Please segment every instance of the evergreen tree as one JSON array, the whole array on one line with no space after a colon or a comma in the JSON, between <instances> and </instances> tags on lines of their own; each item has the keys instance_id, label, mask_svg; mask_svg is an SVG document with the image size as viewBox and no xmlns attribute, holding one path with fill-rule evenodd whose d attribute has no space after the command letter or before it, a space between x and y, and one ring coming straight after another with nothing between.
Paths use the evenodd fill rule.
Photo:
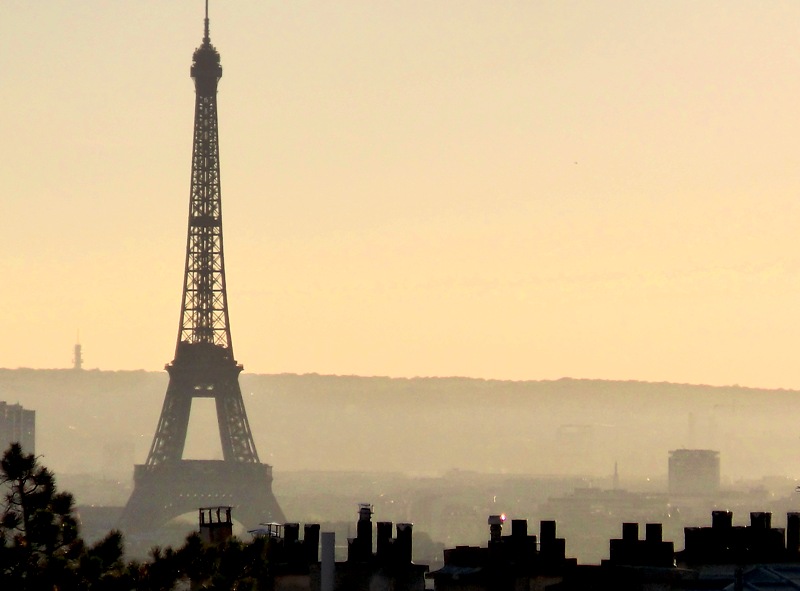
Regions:
<instances>
[{"instance_id":1,"label":"evergreen tree","mask_svg":"<svg viewBox=\"0 0 800 591\"><path fill-rule=\"evenodd\" d=\"M74 500L71 494L57 491L53 474L39 463L33 454L24 454L19 443L13 443L0 460L0 489L3 493L3 501L0 507L0 589L18 589L22 591L88 589L114 590L126 578L122 561L123 547L121 533L114 531L93 546L87 548L80 536L74 512Z\"/></svg>"},{"instance_id":2,"label":"evergreen tree","mask_svg":"<svg viewBox=\"0 0 800 591\"><path fill-rule=\"evenodd\" d=\"M180 549L153 547L148 561L123 563L123 536L116 530L92 546L87 546L80 536L71 493L57 491L53 473L40 465L35 456L23 453L19 444L12 444L0 461L0 590L32 591L169 591L187 586L194 590L259 591L272 589L272 579L270 555L273 549L270 540L260 538L246 544L235 537L218 544L204 544L197 533L190 534Z\"/></svg>"}]
</instances>

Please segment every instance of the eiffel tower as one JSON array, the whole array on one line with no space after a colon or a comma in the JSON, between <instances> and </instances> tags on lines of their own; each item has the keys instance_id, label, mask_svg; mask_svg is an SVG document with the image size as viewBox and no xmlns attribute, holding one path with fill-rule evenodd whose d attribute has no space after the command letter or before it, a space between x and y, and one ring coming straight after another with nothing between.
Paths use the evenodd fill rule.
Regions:
<instances>
[{"instance_id":1,"label":"eiffel tower","mask_svg":"<svg viewBox=\"0 0 800 591\"><path fill-rule=\"evenodd\" d=\"M230 331L224 267L217 115L217 85L222 73L219 54L210 41L208 7L206 0L203 42L194 52L191 72L196 92L188 231L182 303L175 358L167 367L169 382L156 432L145 464L134 466L134 489L122 515L120 526L126 532L152 531L174 517L204 506L227 505L235 507L236 518L248 526L264 522L284 522L284 516L271 489L272 477L271 466L260 463L245 410L238 379L243 368L234 358ZM211 398L215 400L223 460L183 460L183 455L192 402L195 398Z\"/></svg>"}]
</instances>

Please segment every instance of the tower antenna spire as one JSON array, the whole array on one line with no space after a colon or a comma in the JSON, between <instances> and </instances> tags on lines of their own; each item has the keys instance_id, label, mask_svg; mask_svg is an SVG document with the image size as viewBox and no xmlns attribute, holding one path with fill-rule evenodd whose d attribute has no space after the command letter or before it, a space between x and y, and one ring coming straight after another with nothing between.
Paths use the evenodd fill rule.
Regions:
<instances>
[{"instance_id":1,"label":"tower antenna spire","mask_svg":"<svg viewBox=\"0 0 800 591\"><path fill-rule=\"evenodd\" d=\"M209 43L210 41L209 25L208 8L208 0L205 0L205 7L204 30L204 43Z\"/></svg>"}]
</instances>

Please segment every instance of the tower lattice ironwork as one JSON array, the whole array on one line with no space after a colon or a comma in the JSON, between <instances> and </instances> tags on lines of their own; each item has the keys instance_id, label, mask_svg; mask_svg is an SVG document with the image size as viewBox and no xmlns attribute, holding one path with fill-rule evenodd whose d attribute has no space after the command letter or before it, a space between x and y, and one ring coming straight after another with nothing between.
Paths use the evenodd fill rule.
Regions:
<instances>
[{"instance_id":1,"label":"tower lattice ironwork","mask_svg":"<svg viewBox=\"0 0 800 591\"><path fill-rule=\"evenodd\" d=\"M182 302L175 358L167 367L169 381L158 425L145 464L135 466L134 490L123 515L122 526L129 530L150 529L177 515L204 505L221 504L237 506L237 516L245 522L280 521L284 517L271 490L271 467L260 462L245 410L238 379L243 367L234 359L228 311L223 246L217 107L217 86L222 74L219 53L210 41L207 0L203 42L194 52L191 72L196 92L188 228ZM195 398L213 398L215 402L223 460L182 460L192 404Z\"/></svg>"}]
</instances>

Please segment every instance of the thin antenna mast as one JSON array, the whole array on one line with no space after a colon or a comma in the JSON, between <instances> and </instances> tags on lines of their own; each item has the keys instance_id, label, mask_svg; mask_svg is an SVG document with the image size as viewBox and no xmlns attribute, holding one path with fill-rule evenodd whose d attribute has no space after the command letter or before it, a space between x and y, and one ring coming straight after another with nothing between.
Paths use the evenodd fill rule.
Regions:
<instances>
[{"instance_id":1,"label":"thin antenna mast","mask_svg":"<svg viewBox=\"0 0 800 591\"><path fill-rule=\"evenodd\" d=\"M208 0L205 0L205 8L204 31L204 43L209 43L210 41L209 25L208 8Z\"/></svg>"}]
</instances>

